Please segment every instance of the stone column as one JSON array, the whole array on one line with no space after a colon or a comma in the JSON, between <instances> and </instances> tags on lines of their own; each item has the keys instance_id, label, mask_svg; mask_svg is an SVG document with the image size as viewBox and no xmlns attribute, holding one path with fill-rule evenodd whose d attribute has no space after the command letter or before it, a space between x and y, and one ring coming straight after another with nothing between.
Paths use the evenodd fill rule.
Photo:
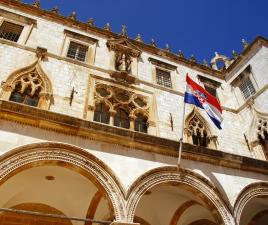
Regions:
<instances>
[{"instance_id":1,"label":"stone column","mask_svg":"<svg viewBox=\"0 0 268 225\"><path fill-rule=\"evenodd\" d=\"M89 105L88 106L87 120L92 121L93 121L94 116L95 106Z\"/></svg>"},{"instance_id":2,"label":"stone column","mask_svg":"<svg viewBox=\"0 0 268 225\"><path fill-rule=\"evenodd\" d=\"M46 110L49 110L50 103L51 97L51 95L47 93L42 93L42 91L39 95L38 109L39 108Z\"/></svg>"},{"instance_id":3,"label":"stone column","mask_svg":"<svg viewBox=\"0 0 268 225\"><path fill-rule=\"evenodd\" d=\"M135 115L131 115L129 116L130 122L130 130L134 130L135 127L134 126L135 121L136 117Z\"/></svg>"},{"instance_id":4,"label":"stone column","mask_svg":"<svg viewBox=\"0 0 268 225\"><path fill-rule=\"evenodd\" d=\"M0 93L1 94L0 99L8 101L10 97L14 87L12 85L4 84L2 87L2 93Z\"/></svg>"},{"instance_id":5,"label":"stone column","mask_svg":"<svg viewBox=\"0 0 268 225\"><path fill-rule=\"evenodd\" d=\"M114 118L117 112L114 110L109 110L110 116L110 118L109 125L114 126Z\"/></svg>"}]
</instances>

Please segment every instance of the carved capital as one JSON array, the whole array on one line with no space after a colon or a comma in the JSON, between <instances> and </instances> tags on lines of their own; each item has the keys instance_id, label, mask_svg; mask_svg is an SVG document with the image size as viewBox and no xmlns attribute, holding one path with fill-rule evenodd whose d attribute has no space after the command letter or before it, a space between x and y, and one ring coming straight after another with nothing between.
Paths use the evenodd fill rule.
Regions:
<instances>
[{"instance_id":1,"label":"carved capital","mask_svg":"<svg viewBox=\"0 0 268 225\"><path fill-rule=\"evenodd\" d=\"M115 110L111 109L109 110L110 116L114 117L115 116L117 112Z\"/></svg>"},{"instance_id":2,"label":"carved capital","mask_svg":"<svg viewBox=\"0 0 268 225\"><path fill-rule=\"evenodd\" d=\"M93 111L95 111L96 107L91 105L88 105L88 110Z\"/></svg>"}]
</instances>

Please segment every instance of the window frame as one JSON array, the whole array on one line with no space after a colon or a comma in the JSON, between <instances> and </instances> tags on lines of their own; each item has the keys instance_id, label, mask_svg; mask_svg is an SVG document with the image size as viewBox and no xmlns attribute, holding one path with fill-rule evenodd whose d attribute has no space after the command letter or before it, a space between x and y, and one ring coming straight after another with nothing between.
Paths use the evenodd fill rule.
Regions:
<instances>
[{"instance_id":1,"label":"window frame","mask_svg":"<svg viewBox=\"0 0 268 225\"><path fill-rule=\"evenodd\" d=\"M66 54L66 57L77 61L85 63L87 61L88 57L89 46L78 42L73 40L70 40L69 43ZM76 55L79 55L79 52L77 52L76 51L75 58L73 58L69 56L68 55L71 45L71 44L75 44L79 46L79 45L85 47L86 49L86 51L85 56L83 61L78 59L78 57ZM75 50L77 51L77 49Z\"/></svg>"},{"instance_id":2,"label":"window frame","mask_svg":"<svg viewBox=\"0 0 268 225\"><path fill-rule=\"evenodd\" d=\"M7 39L0 38L0 40L6 41L11 43L15 43L25 45L29 39L29 38L34 27L36 26L37 22L36 20L25 16L10 12L3 9L0 9L0 14L2 14L0 17L0 26L2 26L2 23L6 21L20 26L23 26L23 28L19 38L17 41L18 42L11 41Z\"/></svg>"},{"instance_id":3,"label":"window frame","mask_svg":"<svg viewBox=\"0 0 268 225\"><path fill-rule=\"evenodd\" d=\"M95 61L96 47L98 43L98 40L86 35L78 33L68 30L65 29L64 32L64 37L61 50L61 56L66 58L66 59L75 61L76 62L90 64L94 64ZM67 56L71 42L87 47L87 51L86 56L84 61L82 61L75 59L71 58Z\"/></svg>"},{"instance_id":4,"label":"window frame","mask_svg":"<svg viewBox=\"0 0 268 225\"><path fill-rule=\"evenodd\" d=\"M173 83L171 74L171 70L170 72L169 70L158 67L156 67L155 70L155 76L156 84L163 87L171 89L173 89ZM164 73L162 75L165 73L166 73L165 75L169 74L167 75L169 75L170 85L171 86L166 86L165 83L167 82L163 81L163 76L162 79L163 84L162 82L162 84L158 83L158 71L163 71Z\"/></svg>"},{"instance_id":5,"label":"window frame","mask_svg":"<svg viewBox=\"0 0 268 225\"><path fill-rule=\"evenodd\" d=\"M8 38L0 37L0 39L6 40L11 42L18 43L22 34L24 29L24 25L18 24L19 23L14 23L12 20L12 22L8 20L5 20L5 19L1 21L0 24L0 33L1 35L1 30L3 25L5 24L3 23L8 23L13 25L16 26L20 26L21 28L21 30L19 34L17 39L15 40L17 41L9 39Z\"/></svg>"}]
</instances>

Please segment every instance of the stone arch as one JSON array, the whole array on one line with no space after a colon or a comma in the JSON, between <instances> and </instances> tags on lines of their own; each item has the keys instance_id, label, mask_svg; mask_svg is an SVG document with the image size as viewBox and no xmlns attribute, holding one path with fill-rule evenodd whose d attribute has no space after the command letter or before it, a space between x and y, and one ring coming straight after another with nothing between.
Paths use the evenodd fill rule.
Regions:
<instances>
[{"instance_id":1,"label":"stone arch","mask_svg":"<svg viewBox=\"0 0 268 225\"><path fill-rule=\"evenodd\" d=\"M241 192L240 192L236 198L234 206L234 216L238 225L240 222L243 210L248 202L252 199L256 197L261 197L268 196L268 182L258 182L247 185Z\"/></svg>"},{"instance_id":2,"label":"stone arch","mask_svg":"<svg viewBox=\"0 0 268 225\"><path fill-rule=\"evenodd\" d=\"M213 135L211 131L212 130L208 123L199 112L197 108L195 106L194 108L190 114L186 117L185 124L185 130L184 135L185 140L189 143L195 144L193 139L197 136L197 132L200 132L201 137L199 138L204 142L202 146L211 148L216 149L217 149L217 136Z\"/></svg>"},{"instance_id":3,"label":"stone arch","mask_svg":"<svg viewBox=\"0 0 268 225\"><path fill-rule=\"evenodd\" d=\"M218 190L212 183L203 177L186 169L182 169L178 170L178 168L173 166L163 167L154 169L144 174L135 181L131 186L128 191L127 196L128 201L126 207L127 215L127 219L130 223L133 220L137 206L143 195L151 188L161 184L174 183L185 185L191 188L195 191L198 192L197 195L207 200L210 208L217 218L218 224L231 225L235 224L234 220L230 211L230 205L224 202L220 192Z\"/></svg>"},{"instance_id":4,"label":"stone arch","mask_svg":"<svg viewBox=\"0 0 268 225\"><path fill-rule=\"evenodd\" d=\"M0 95L0 99L5 100L9 100L12 93L15 90L16 82L20 81L22 77L27 76L31 74L35 74L41 81L41 91L39 94L39 98L38 107L43 109L48 110L52 101L53 93L52 83L51 82L49 78L44 71L41 66L40 60L41 59L37 60L32 64L26 67L17 70L10 74L3 86L2 88L2 92Z\"/></svg>"},{"instance_id":5,"label":"stone arch","mask_svg":"<svg viewBox=\"0 0 268 225\"><path fill-rule=\"evenodd\" d=\"M62 143L46 142L36 143L23 146L12 150L0 157L0 185L19 172L29 168L45 165L52 165L65 166L68 168L78 172L82 175L88 178L106 195L109 200L109 204L113 211L116 220L124 220L125 216L125 206L124 199L125 193L120 182L118 180L109 167L96 157L88 152L78 147Z\"/></svg>"}]
</instances>

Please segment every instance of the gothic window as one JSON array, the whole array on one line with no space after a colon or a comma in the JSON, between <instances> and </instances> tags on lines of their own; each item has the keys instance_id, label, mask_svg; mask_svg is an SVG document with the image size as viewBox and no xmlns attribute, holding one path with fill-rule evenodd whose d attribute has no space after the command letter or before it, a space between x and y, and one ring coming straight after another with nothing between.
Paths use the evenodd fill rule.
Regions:
<instances>
[{"instance_id":1,"label":"gothic window","mask_svg":"<svg viewBox=\"0 0 268 225\"><path fill-rule=\"evenodd\" d=\"M266 157L266 160L268 160L268 122L266 120L260 119L259 118L258 125L258 138L263 149L265 157Z\"/></svg>"},{"instance_id":2,"label":"gothic window","mask_svg":"<svg viewBox=\"0 0 268 225\"><path fill-rule=\"evenodd\" d=\"M39 99L39 95L42 89L42 82L38 77L36 73L30 73L30 74L22 76L20 79L15 82L15 87L12 93L9 100L12 101L32 106L38 106Z\"/></svg>"},{"instance_id":3,"label":"gothic window","mask_svg":"<svg viewBox=\"0 0 268 225\"><path fill-rule=\"evenodd\" d=\"M88 48L87 46L71 41L68 49L67 56L67 57L78 60L79 61L85 62L87 54Z\"/></svg>"},{"instance_id":4,"label":"gothic window","mask_svg":"<svg viewBox=\"0 0 268 225\"><path fill-rule=\"evenodd\" d=\"M192 143L195 145L206 147L208 147L209 142L208 133L204 125L200 119L195 115L189 122L188 130L189 132L189 137L190 135L192 139Z\"/></svg>"},{"instance_id":5,"label":"gothic window","mask_svg":"<svg viewBox=\"0 0 268 225\"><path fill-rule=\"evenodd\" d=\"M94 121L103 123L108 124L109 124L110 115L109 112L109 108L103 103L101 103L96 105L96 108L94 112Z\"/></svg>"},{"instance_id":6,"label":"gothic window","mask_svg":"<svg viewBox=\"0 0 268 225\"><path fill-rule=\"evenodd\" d=\"M124 128L128 129L130 128L130 124L129 115L124 109L119 108L116 112L116 114L114 118L114 124L115 126Z\"/></svg>"},{"instance_id":7,"label":"gothic window","mask_svg":"<svg viewBox=\"0 0 268 225\"><path fill-rule=\"evenodd\" d=\"M17 42L22 32L23 28L23 26L15 24L10 22L4 21L1 26L0 29L0 38L2 38L10 41Z\"/></svg>"},{"instance_id":8,"label":"gothic window","mask_svg":"<svg viewBox=\"0 0 268 225\"><path fill-rule=\"evenodd\" d=\"M244 99L248 99L248 98L256 93L255 87L254 86L250 78L251 77L246 77L248 78L243 79L240 84L239 87L240 90L244 98Z\"/></svg>"},{"instance_id":9,"label":"gothic window","mask_svg":"<svg viewBox=\"0 0 268 225\"><path fill-rule=\"evenodd\" d=\"M147 133L147 118L142 115L143 114L138 114L136 117L134 124L134 127L135 131L146 133Z\"/></svg>"},{"instance_id":10,"label":"gothic window","mask_svg":"<svg viewBox=\"0 0 268 225\"><path fill-rule=\"evenodd\" d=\"M164 70L157 68L156 69L156 78L157 84L165 87L172 88L171 76L169 71Z\"/></svg>"}]
</instances>

